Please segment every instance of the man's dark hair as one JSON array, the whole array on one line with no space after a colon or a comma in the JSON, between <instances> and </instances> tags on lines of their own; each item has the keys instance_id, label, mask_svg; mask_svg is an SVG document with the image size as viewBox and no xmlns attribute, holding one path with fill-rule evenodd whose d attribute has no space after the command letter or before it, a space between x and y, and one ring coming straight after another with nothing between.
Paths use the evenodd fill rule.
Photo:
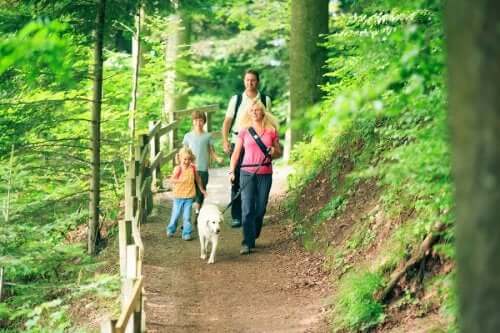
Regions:
<instances>
[{"instance_id":1,"label":"man's dark hair","mask_svg":"<svg viewBox=\"0 0 500 333\"><path fill-rule=\"evenodd\" d=\"M244 74L244 76L247 74L251 74L255 75L256 78L259 83L260 79L260 76L258 71L253 69L247 69Z\"/></svg>"}]
</instances>

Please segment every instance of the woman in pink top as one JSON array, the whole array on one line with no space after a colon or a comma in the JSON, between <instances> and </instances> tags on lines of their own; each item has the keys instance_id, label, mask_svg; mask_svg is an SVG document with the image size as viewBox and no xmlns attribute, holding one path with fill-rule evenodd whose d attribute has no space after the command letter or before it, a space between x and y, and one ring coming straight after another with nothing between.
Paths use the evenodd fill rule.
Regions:
<instances>
[{"instance_id":1,"label":"woman in pink top","mask_svg":"<svg viewBox=\"0 0 500 333\"><path fill-rule=\"evenodd\" d=\"M272 183L272 159L277 158L281 156L281 151L277 129L277 123L271 115L266 113L266 107L259 100L250 106L250 110L242 115L239 132L234 151L231 157L230 168L230 172L231 181L234 181L234 170L241 152L244 148L244 155L241 167L240 180L242 211L243 239L240 254L249 254L251 249L255 247L255 239L259 237L261 230ZM249 131L250 126L254 129L256 134L260 139L265 147L260 147L256 140ZM266 154L262 151L265 150Z\"/></svg>"}]
</instances>

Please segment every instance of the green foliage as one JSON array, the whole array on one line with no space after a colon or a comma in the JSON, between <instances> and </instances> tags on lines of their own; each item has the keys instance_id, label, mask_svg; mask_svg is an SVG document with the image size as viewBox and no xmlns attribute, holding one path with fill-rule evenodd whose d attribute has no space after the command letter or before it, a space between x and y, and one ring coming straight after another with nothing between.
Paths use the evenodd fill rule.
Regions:
<instances>
[{"instance_id":1,"label":"green foliage","mask_svg":"<svg viewBox=\"0 0 500 333\"><path fill-rule=\"evenodd\" d=\"M27 75L25 77L28 83L36 81L41 72L47 76L47 80L55 79L58 82L70 82L71 67L75 60L74 56L67 51L72 50L70 42L67 38L62 37L62 34L69 28L65 25L56 21L50 22L30 22L16 34L4 39L0 43L0 77L8 70L12 70L18 68Z\"/></svg>"},{"instance_id":2,"label":"green foliage","mask_svg":"<svg viewBox=\"0 0 500 333\"><path fill-rule=\"evenodd\" d=\"M332 18L332 33L326 36L328 81L322 88L325 94L324 102L310 109L306 118L301 124L308 127L311 134L310 144L301 144L293 153L293 161L296 171L290 178L291 190L289 210L294 213L294 227L304 239L315 240L310 235L315 227L297 211L300 194L316 176L327 171L332 173L332 202L341 197L348 201L361 180L376 181L380 190L380 202L387 219L405 223L396 225L385 245L377 272L390 273L417 246L438 221L452 226L454 219L453 209L454 201L451 176L445 101L443 32L440 1L413 1L365 0L361 1L341 1L342 12ZM363 222L363 216L344 246L329 250L331 268L344 273L351 268L345 259L355 251L369 246L376 236ZM347 309L347 304L336 316L342 328L358 330L376 323L382 310L374 305L375 315L371 316L360 310ZM454 260L453 228L449 227L443 234L444 241L436 250L444 256ZM331 217L332 207L326 206L319 212L317 224ZM340 283L347 290L355 287L351 277L344 277ZM452 291L443 293L443 300L452 297Z\"/></svg>"},{"instance_id":3,"label":"green foliage","mask_svg":"<svg viewBox=\"0 0 500 333\"><path fill-rule=\"evenodd\" d=\"M338 291L334 300L334 308L333 312L334 318L334 326L336 331L340 331L344 329L355 331L364 331L377 324L383 321L384 317L382 305L374 300L373 295L375 291L381 287L383 281L382 276L374 273L366 272L350 273L343 278L338 287Z\"/></svg>"},{"instance_id":4,"label":"green foliage","mask_svg":"<svg viewBox=\"0 0 500 333\"><path fill-rule=\"evenodd\" d=\"M88 128L92 81L95 3L86 1L49 1L7 2L0 10L0 98L0 210L0 260L6 269L6 280L15 284L7 289L7 299L0 306L1 326L34 332L55 332L71 330L68 304L87 293L110 297L117 294L117 283L92 275L97 267L95 262L85 254L85 245L68 242L68 232L79 230L87 223L89 164L90 157ZM287 52L283 35L288 29L288 0L244 2L239 6L224 0L182 2L179 12L192 22L192 50L184 53L191 58L177 61L176 96L189 96L188 107L218 103L222 110L213 115L214 131L220 130L229 97L242 90L242 72L253 66L262 72L261 89L273 98L273 113L284 119L286 108ZM161 119L163 106L163 85L166 68L164 57L166 35L173 32L164 30L173 6L152 1L109 0L106 14L104 79L101 132L101 195L100 212L103 220L118 219L125 171L123 161L128 158L128 113L131 85L131 64L130 49L134 14L142 4L147 15L142 36L143 57L140 72L136 127L138 132L146 131L149 121ZM181 122L178 132L181 137L192 126L188 119ZM170 166L162 167L164 174L169 174ZM216 148L221 156L222 149L217 141ZM12 166L9 154L13 149Z\"/></svg>"},{"instance_id":5,"label":"green foliage","mask_svg":"<svg viewBox=\"0 0 500 333\"><path fill-rule=\"evenodd\" d=\"M9 82L10 86L0 83L0 93L4 98L0 108L0 200L2 212L0 227L0 261L5 270L5 279L13 285L5 287L7 298L1 308L2 326L17 327L32 332L62 332L72 325L67 307L73 295L78 295L78 282L91 277L97 266L87 255L85 245L65 241L68 232L87 222L88 128L88 89L90 81L82 73L90 68L90 49L83 44L84 38L71 32L66 23L38 20L30 23L16 33L12 33L0 43L3 82ZM102 173L103 189L101 209L103 216L115 216L122 191L116 188L115 183L123 174L120 154L127 149L120 143L126 135L126 114L123 123L105 122L119 118L107 112L112 108L105 103L103 107L103 161ZM13 148L13 160L9 157ZM110 99L114 99L114 94L109 94Z\"/></svg>"}]
</instances>

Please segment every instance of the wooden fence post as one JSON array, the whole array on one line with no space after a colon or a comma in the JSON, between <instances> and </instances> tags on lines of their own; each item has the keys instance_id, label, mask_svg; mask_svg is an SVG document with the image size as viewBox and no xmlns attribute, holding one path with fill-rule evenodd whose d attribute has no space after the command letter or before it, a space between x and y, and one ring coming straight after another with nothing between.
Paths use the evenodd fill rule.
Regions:
<instances>
[{"instance_id":1,"label":"wooden fence post","mask_svg":"<svg viewBox=\"0 0 500 333\"><path fill-rule=\"evenodd\" d=\"M116 332L115 328L116 320L108 319L104 319L106 320L101 321L100 328L100 332L103 333L114 333Z\"/></svg>"},{"instance_id":2,"label":"wooden fence post","mask_svg":"<svg viewBox=\"0 0 500 333\"><path fill-rule=\"evenodd\" d=\"M130 219L126 219L128 220L123 220L119 221L119 249L120 269L120 273L121 277L126 277L127 273L127 246L133 244L132 237L132 223Z\"/></svg>"},{"instance_id":3,"label":"wooden fence post","mask_svg":"<svg viewBox=\"0 0 500 333\"><path fill-rule=\"evenodd\" d=\"M0 302L2 301L3 285L4 268L2 267L0 267Z\"/></svg>"},{"instance_id":4,"label":"wooden fence post","mask_svg":"<svg viewBox=\"0 0 500 333\"><path fill-rule=\"evenodd\" d=\"M205 112L206 118L207 119L206 124L206 130L209 134L212 130L212 112Z\"/></svg>"},{"instance_id":5,"label":"wooden fence post","mask_svg":"<svg viewBox=\"0 0 500 333\"><path fill-rule=\"evenodd\" d=\"M154 130L153 136L149 138L150 148L150 161L153 161L157 155L160 151L160 139L158 130L154 131L155 127L156 128L160 122L154 121L149 123L150 136L152 131ZM152 187L156 190L162 188L160 169L160 164L151 170L152 180Z\"/></svg>"},{"instance_id":6,"label":"wooden fence post","mask_svg":"<svg viewBox=\"0 0 500 333\"><path fill-rule=\"evenodd\" d=\"M127 254L127 262L126 277L123 281L122 288L122 313L129 302L129 300L132 296L135 282L137 277L137 271L138 247L134 244L132 245L128 245L126 250ZM126 327L125 332L130 333L134 333L136 324L135 321L135 316L131 316L128 321Z\"/></svg>"}]
</instances>

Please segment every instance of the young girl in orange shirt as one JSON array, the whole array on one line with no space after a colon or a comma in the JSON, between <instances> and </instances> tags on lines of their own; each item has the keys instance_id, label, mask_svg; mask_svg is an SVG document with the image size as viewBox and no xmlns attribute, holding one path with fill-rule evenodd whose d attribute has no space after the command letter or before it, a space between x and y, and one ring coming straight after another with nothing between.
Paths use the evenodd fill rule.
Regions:
<instances>
[{"instance_id":1,"label":"young girl in orange shirt","mask_svg":"<svg viewBox=\"0 0 500 333\"><path fill-rule=\"evenodd\" d=\"M198 185L200 191L206 198L207 194L203 186L194 164L195 158L194 153L188 148L184 147L178 152L179 161L179 165L176 166L170 179L170 181L173 185L173 195L174 197L172 211L170 222L167 227L167 237L173 237L177 227L177 220L182 213L183 217L182 240L191 240L192 238L191 210L196 192L196 186Z\"/></svg>"}]
</instances>

